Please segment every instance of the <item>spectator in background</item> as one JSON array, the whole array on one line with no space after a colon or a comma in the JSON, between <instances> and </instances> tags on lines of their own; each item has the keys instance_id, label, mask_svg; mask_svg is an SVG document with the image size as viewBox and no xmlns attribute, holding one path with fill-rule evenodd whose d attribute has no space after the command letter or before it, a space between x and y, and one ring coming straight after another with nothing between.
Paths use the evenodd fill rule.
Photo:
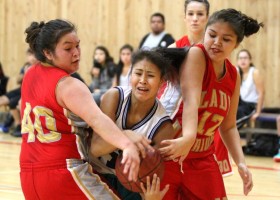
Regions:
<instances>
[{"instance_id":1,"label":"spectator in background","mask_svg":"<svg viewBox=\"0 0 280 200\"><path fill-rule=\"evenodd\" d=\"M103 94L109 89L112 87L113 77L114 79L116 68L116 66L113 61L113 58L111 57L107 48L103 46L97 46L94 52L94 56L93 67L91 71L92 78L92 82L89 87L91 91L93 94L94 99L98 106L99 104L100 106L100 99Z\"/></svg>"},{"instance_id":2,"label":"spectator in background","mask_svg":"<svg viewBox=\"0 0 280 200\"><path fill-rule=\"evenodd\" d=\"M6 75L5 77L5 74L3 70L1 62L0 63L0 96L6 94L7 84L9 79Z\"/></svg>"},{"instance_id":3,"label":"spectator in background","mask_svg":"<svg viewBox=\"0 0 280 200\"><path fill-rule=\"evenodd\" d=\"M159 13L155 13L151 16L150 20L151 32L144 36L140 43L139 48L139 49L145 47L151 48L156 47L167 47L175 41L171 34L166 33L165 30L165 18L163 14Z\"/></svg>"},{"instance_id":4,"label":"spectator in background","mask_svg":"<svg viewBox=\"0 0 280 200\"><path fill-rule=\"evenodd\" d=\"M132 60L133 48L131 45L127 44L123 45L120 50L120 55L119 62L116 69L116 74L114 78L113 84L114 88L116 86L129 86L129 74L131 66Z\"/></svg>"},{"instance_id":5,"label":"spectator in background","mask_svg":"<svg viewBox=\"0 0 280 200\"><path fill-rule=\"evenodd\" d=\"M277 126L277 130L279 139L279 149L278 154L276 154L273 158L274 161L276 162L280 162L280 114L276 119Z\"/></svg>"},{"instance_id":6,"label":"spectator in background","mask_svg":"<svg viewBox=\"0 0 280 200\"><path fill-rule=\"evenodd\" d=\"M264 82L263 77L259 70L255 68L252 62L252 57L250 52L246 48L239 51L237 58L237 64L241 77L240 98L238 107L237 118L237 125L240 129L250 118L254 122L261 112L263 106L265 89L264 88Z\"/></svg>"},{"instance_id":7,"label":"spectator in background","mask_svg":"<svg viewBox=\"0 0 280 200\"><path fill-rule=\"evenodd\" d=\"M25 73L29 68L33 64L37 63L37 59L36 59L34 54L31 49L28 49L26 53L27 59L26 63L23 66L20 71L20 73L17 79L17 82L20 86L17 88L8 92L4 95L0 96L0 106L8 105L10 109L10 112L11 116L7 117L3 125L1 126L0 127L0 131L5 132L3 133L8 133L10 128L13 124L14 122L15 126L15 130L10 134L17 137L21 136L20 130L21 132L20 119L20 114L18 109L17 108L18 103L21 97L21 85L23 77Z\"/></svg>"}]
</instances>

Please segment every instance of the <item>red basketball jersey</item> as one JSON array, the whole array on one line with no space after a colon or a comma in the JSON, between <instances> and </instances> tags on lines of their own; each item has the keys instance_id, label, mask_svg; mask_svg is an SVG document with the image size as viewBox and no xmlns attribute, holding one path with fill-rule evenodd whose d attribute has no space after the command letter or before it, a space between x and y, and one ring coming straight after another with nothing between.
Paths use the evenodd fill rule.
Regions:
<instances>
[{"instance_id":1,"label":"red basketball jersey","mask_svg":"<svg viewBox=\"0 0 280 200\"><path fill-rule=\"evenodd\" d=\"M78 151L78 139L72 130L75 130L68 124L68 120L64 114L64 109L57 103L55 92L59 80L70 75L59 68L42 65L43 64L39 63L30 68L25 75L22 85L22 101L21 105L22 131L22 144L20 158L20 163L32 163L36 164L37 162L44 163L64 161L69 158L79 159L83 158L82 154Z\"/></svg>"},{"instance_id":2,"label":"red basketball jersey","mask_svg":"<svg viewBox=\"0 0 280 200\"><path fill-rule=\"evenodd\" d=\"M180 39L176 41L176 47L178 48L182 48L187 46L191 46L190 42L187 35L185 36L184 36Z\"/></svg>"},{"instance_id":3,"label":"red basketball jersey","mask_svg":"<svg viewBox=\"0 0 280 200\"><path fill-rule=\"evenodd\" d=\"M198 124L197 135L196 140L188 156L189 157L201 157L201 155L206 155L214 153L213 142L214 138L214 134L224 119L228 112L230 105L230 101L234 91L236 85L237 71L235 67L227 60L225 60L225 73L223 77L218 80L215 73L211 60L202 44L195 45L202 49L205 55L206 61L206 67L203 80L202 91L200 106L198 110Z\"/></svg>"}]
</instances>

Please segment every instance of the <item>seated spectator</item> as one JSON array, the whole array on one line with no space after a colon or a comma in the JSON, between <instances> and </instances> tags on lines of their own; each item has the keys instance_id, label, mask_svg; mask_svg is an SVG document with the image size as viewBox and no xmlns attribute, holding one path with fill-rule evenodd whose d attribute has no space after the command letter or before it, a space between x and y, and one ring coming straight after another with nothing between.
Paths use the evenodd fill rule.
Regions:
<instances>
[{"instance_id":1,"label":"seated spectator","mask_svg":"<svg viewBox=\"0 0 280 200\"><path fill-rule=\"evenodd\" d=\"M243 48L238 54L237 59L237 63L238 67L241 77L240 98L238 107L237 118L237 128L241 128L250 118L253 123L261 112L263 106L265 89L264 88L264 82L263 77L259 71L253 64L251 55L249 51Z\"/></svg>"},{"instance_id":2,"label":"seated spectator","mask_svg":"<svg viewBox=\"0 0 280 200\"><path fill-rule=\"evenodd\" d=\"M1 62L0 63L0 96L4 95L5 94L6 94L7 85L9 78L7 76L6 77L4 72L3 70Z\"/></svg>"},{"instance_id":3,"label":"seated spectator","mask_svg":"<svg viewBox=\"0 0 280 200\"><path fill-rule=\"evenodd\" d=\"M279 149L278 154L276 154L273 158L274 161L276 162L280 162L280 115L279 115L276 120L277 125L277 129L279 140Z\"/></svg>"},{"instance_id":4,"label":"seated spectator","mask_svg":"<svg viewBox=\"0 0 280 200\"><path fill-rule=\"evenodd\" d=\"M133 48L131 45L127 44L123 46L122 46L120 50L120 57L119 62L116 69L116 74L114 78L113 85L113 87L118 86L129 86L129 74L131 67L132 60Z\"/></svg>"},{"instance_id":5,"label":"seated spectator","mask_svg":"<svg viewBox=\"0 0 280 200\"><path fill-rule=\"evenodd\" d=\"M30 50L32 49L28 49L26 53L27 57L27 61L23 66L20 71L20 73L17 79L17 81L20 85L19 87L6 93L5 95L0 96L0 106L8 105L10 109L10 113L12 117L7 118L2 126L0 126L0 131L5 132L3 133L8 133L10 128L13 124L14 122L15 126L15 129L13 133L10 134L17 137L21 136L20 131L21 130L20 123L20 114L18 109L17 108L18 103L21 97L21 85L23 77L25 73L29 68L29 67L37 62L37 58L36 60L34 53Z\"/></svg>"},{"instance_id":6,"label":"seated spectator","mask_svg":"<svg viewBox=\"0 0 280 200\"><path fill-rule=\"evenodd\" d=\"M109 89L113 86L112 85L113 79L115 75L116 67L113 61L113 59L110 55L108 49L103 46L97 46L94 52L94 58L93 67L91 71L92 78L92 82L89 87L91 91L93 94L94 99L98 106L99 104L100 106L100 99L103 94Z\"/></svg>"}]
</instances>

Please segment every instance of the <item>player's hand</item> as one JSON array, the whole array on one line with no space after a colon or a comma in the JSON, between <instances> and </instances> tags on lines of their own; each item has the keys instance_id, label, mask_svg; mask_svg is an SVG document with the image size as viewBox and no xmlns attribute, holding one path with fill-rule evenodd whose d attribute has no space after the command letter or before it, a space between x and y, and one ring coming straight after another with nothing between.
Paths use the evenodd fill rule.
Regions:
<instances>
[{"instance_id":1,"label":"player's hand","mask_svg":"<svg viewBox=\"0 0 280 200\"><path fill-rule=\"evenodd\" d=\"M121 163L122 165L123 163L124 167L123 173L127 174L128 172L128 180L131 181L136 181L137 179L139 168L140 163L140 159L138 149L132 142L130 145L123 149L123 157Z\"/></svg>"},{"instance_id":2,"label":"player's hand","mask_svg":"<svg viewBox=\"0 0 280 200\"><path fill-rule=\"evenodd\" d=\"M132 132L134 131L129 130L125 130L124 132L133 143L137 146L138 150L143 158L147 157L146 156L146 151L154 151L153 147L150 146L151 140L147 139L145 136Z\"/></svg>"},{"instance_id":3,"label":"player's hand","mask_svg":"<svg viewBox=\"0 0 280 200\"><path fill-rule=\"evenodd\" d=\"M147 176L146 185L146 189L143 183L141 181L141 188L144 194L144 199L147 200L162 200L164 196L168 190L169 189L169 185L166 185L163 190L160 191L160 178L155 174L154 173L152 183L150 182L150 178L151 177Z\"/></svg>"},{"instance_id":4,"label":"player's hand","mask_svg":"<svg viewBox=\"0 0 280 200\"><path fill-rule=\"evenodd\" d=\"M160 152L166 160L170 160L179 161L179 164L181 164L187 156L189 152L190 148L190 144L189 144L184 137L180 137L175 139L169 140L164 140L160 143L165 147L160 148L159 150Z\"/></svg>"},{"instance_id":5,"label":"player's hand","mask_svg":"<svg viewBox=\"0 0 280 200\"><path fill-rule=\"evenodd\" d=\"M253 186L252 175L248 168L247 168L246 164L243 163L239 163L241 164L238 164L238 171L242 179L243 183L243 190L245 195L247 196L250 191L252 190Z\"/></svg>"}]
</instances>

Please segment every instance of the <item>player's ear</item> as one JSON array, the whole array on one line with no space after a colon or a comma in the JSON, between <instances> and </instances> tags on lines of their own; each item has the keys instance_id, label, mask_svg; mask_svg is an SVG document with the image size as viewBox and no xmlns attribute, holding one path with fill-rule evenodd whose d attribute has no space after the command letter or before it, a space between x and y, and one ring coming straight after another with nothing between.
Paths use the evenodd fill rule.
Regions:
<instances>
[{"instance_id":1,"label":"player's ear","mask_svg":"<svg viewBox=\"0 0 280 200\"><path fill-rule=\"evenodd\" d=\"M51 51L46 49L44 49L43 52L45 56L48 60L52 60L52 56L53 58Z\"/></svg>"}]
</instances>

